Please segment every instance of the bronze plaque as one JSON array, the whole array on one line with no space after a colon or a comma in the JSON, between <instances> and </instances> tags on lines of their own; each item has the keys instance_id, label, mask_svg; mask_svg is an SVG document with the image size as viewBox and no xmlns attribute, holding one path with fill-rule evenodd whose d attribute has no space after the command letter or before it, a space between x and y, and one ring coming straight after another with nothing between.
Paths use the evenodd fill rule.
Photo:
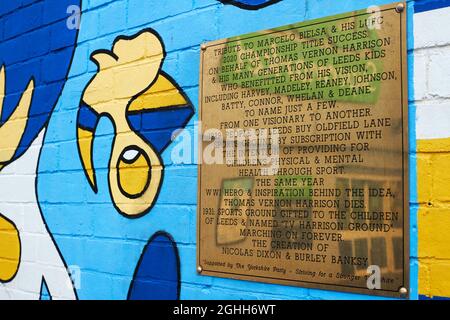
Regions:
<instances>
[{"instance_id":1,"label":"bronze plaque","mask_svg":"<svg viewBox=\"0 0 450 320\"><path fill-rule=\"evenodd\" d=\"M406 12L404 3L357 11L203 44L201 52L200 90L201 122L198 200L198 245L197 254L198 272L205 275L387 296L406 297L409 292L408 166Z\"/></svg>"}]
</instances>

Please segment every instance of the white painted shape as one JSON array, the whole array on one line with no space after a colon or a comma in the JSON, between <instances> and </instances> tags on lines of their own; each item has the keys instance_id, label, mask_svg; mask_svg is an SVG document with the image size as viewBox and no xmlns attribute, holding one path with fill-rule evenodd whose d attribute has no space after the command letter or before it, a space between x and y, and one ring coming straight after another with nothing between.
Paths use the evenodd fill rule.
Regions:
<instances>
[{"instance_id":1,"label":"white painted shape","mask_svg":"<svg viewBox=\"0 0 450 320\"><path fill-rule=\"evenodd\" d=\"M428 86L429 94L433 96L439 97L450 98L450 48L440 49L438 54L431 54L429 58L430 60L428 74Z\"/></svg>"},{"instance_id":2,"label":"white painted shape","mask_svg":"<svg viewBox=\"0 0 450 320\"><path fill-rule=\"evenodd\" d=\"M418 13L413 15L414 33L414 48L421 48L446 45L450 43L450 29L449 25L450 17L450 6L445 8L442 8Z\"/></svg>"},{"instance_id":3,"label":"white painted shape","mask_svg":"<svg viewBox=\"0 0 450 320\"><path fill-rule=\"evenodd\" d=\"M415 53L414 56L414 90L415 100L421 100L425 99L428 93L427 83L428 73L428 56L426 55Z\"/></svg>"},{"instance_id":4,"label":"white painted shape","mask_svg":"<svg viewBox=\"0 0 450 320\"><path fill-rule=\"evenodd\" d=\"M21 261L18 272L14 278L9 283L0 283L0 299L40 299L41 280L44 276L52 299L76 299L75 293L71 283L70 278L54 242L46 229L36 198L36 172L45 130L42 130L30 148L18 159L4 168L0 173L0 212L9 219L15 223L19 231L21 243Z\"/></svg>"},{"instance_id":5,"label":"white painted shape","mask_svg":"<svg viewBox=\"0 0 450 320\"><path fill-rule=\"evenodd\" d=\"M417 139L429 139L446 138L450 137L450 101L444 103L428 104L418 104L416 108L416 135Z\"/></svg>"},{"instance_id":6,"label":"white painted shape","mask_svg":"<svg viewBox=\"0 0 450 320\"><path fill-rule=\"evenodd\" d=\"M131 150L127 150L123 155L123 158L128 161L132 161L136 159L140 153L140 151L136 149L129 149Z\"/></svg>"},{"instance_id":7,"label":"white painted shape","mask_svg":"<svg viewBox=\"0 0 450 320\"><path fill-rule=\"evenodd\" d=\"M416 114L416 131L417 139L429 139L446 138L450 137L450 27L449 23L450 19L450 7L448 7L414 14L414 45L415 49L414 56L414 91L417 109Z\"/></svg>"}]
</instances>

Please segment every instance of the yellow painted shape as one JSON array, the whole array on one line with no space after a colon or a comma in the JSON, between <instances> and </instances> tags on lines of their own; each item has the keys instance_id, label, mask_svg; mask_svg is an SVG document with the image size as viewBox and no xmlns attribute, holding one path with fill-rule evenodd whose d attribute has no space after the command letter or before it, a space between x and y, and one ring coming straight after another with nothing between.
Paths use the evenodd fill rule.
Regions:
<instances>
[{"instance_id":1,"label":"yellow painted shape","mask_svg":"<svg viewBox=\"0 0 450 320\"><path fill-rule=\"evenodd\" d=\"M12 280L18 269L20 261L20 253L21 249L20 242L19 233L14 224L5 218L0 214L0 281L4 282Z\"/></svg>"},{"instance_id":2,"label":"yellow painted shape","mask_svg":"<svg viewBox=\"0 0 450 320\"><path fill-rule=\"evenodd\" d=\"M78 143L82 161L83 166L89 178L91 185L95 187L95 183L92 158L92 147L94 135L92 131L80 128L78 128Z\"/></svg>"},{"instance_id":3,"label":"yellow painted shape","mask_svg":"<svg viewBox=\"0 0 450 320\"><path fill-rule=\"evenodd\" d=\"M129 216L136 216L144 213L152 206L156 199L160 185L162 181L163 168L160 160L154 149L139 136L130 129L126 121L116 121L116 130L119 132L127 132L123 134L117 134L114 143L110 161L109 180L109 184L113 202L120 211L122 213ZM132 197L125 193L120 180L119 169L118 165L122 159L124 150L128 150L132 146L144 154L148 162L147 166L150 170L150 178L146 189ZM134 170L133 177L135 177L138 170ZM141 182L137 186L142 186ZM121 182L125 183L124 178ZM116 118L119 120L122 118Z\"/></svg>"},{"instance_id":4,"label":"yellow painted shape","mask_svg":"<svg viewBox=\"0 0 450 320\"><path fill-rule=\"evenodd\" d=\"M0 128L0 163L1 167L5 166L3 164L11 161L19 145L26 127L34 88L34 81L31 79L22 95L18 104L8 119ZM5 94L5 87L6 83L5 78L5 69L2 65L0 69L0 116L2 113Z\"/></svg>"},{"instance_id":5,"label":"yellow painted shape","mask_svg":"<svg viewBox=\"0 0 450 320\"><path fill-rule=\"evenodd\" d=\"M161 108L163 107L178 106L182 106L187 104L186 100L176 87L167 78L160 74L157 80L149 89L134 100L129 106L128 111L137 111Z\"/></svg>"},{"instance_id":6,"label":"yellow painted shape","mask_svg":"<svg viewBox=\"0 0 450 320\"><path fill-rule=\"evenodd\" d=\"M131 163L128 163L120 159L118 168L119 172L119 182L122 189L128 194L133 196L141 194L145 189L147 182L149 178L149 164L143 154L139 154L135 160Z\"/></svg>"},{"instance_id":7,"label":"yellow painted shape","mask_svg":"<svg viewBox=\"0 0 450 320\"><path fill-rule=\"evenodd\" d=\"M102 51L94 54L91 59L97 63L99 70L86 88L82 99L99 114L111 112L111 113L120 112L124 118L126 109L120 110L124 105L126 106L131 99L133 97L144 91L154 81L158 75L161 63L164 57L162 45L158 37L152 33L147 31L132 37L122 38L115 43L111 51ZM118 104L110 103L118 100L125 100L124 104L120 103Z\"/></svg>"},{"instance_id":8,"label":"yellow painted shape","mask_svg":"<svg viewBox=\"0 0 450 320\"><path fill-rule=\"evenodd\" d=\"M163 175L163 168L159 156L154 149L135 132L131 129L126 117L127 109L131 100L143 92L148 91L150 86L165 87L157 82L164 53L162 44L156 34L147 30L131 37L120 37L111 50L98 52L91 57L98 65L98 71L84 91L82 99L88 105L99 115L106 115L114 122L115 136L110 159L108 176L111 196L116 207L123 215L134 216L146 213L156 200ZM131 175L128 171L120 173L118 165L124 150L128 149L131 145L145 153L150 173L150 180L145 189L134 197L124 193L124 187L133 192L142 188L142 181L128 183L126 177L122 177L122 184L120 174L130 175L135 179L135 169ZM83 163L89 163L87 156Z\"/></svg>"}]
</instances>

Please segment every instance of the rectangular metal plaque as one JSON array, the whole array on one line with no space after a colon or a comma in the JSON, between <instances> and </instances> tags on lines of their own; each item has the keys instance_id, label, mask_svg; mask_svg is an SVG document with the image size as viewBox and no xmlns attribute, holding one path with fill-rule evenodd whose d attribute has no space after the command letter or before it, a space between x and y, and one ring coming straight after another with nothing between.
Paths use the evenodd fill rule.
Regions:
<instances>
[{"instance_id":1,"label":"rectangular metal plaque","mask_svg":"<svg viewBox=\"0 0 450 320\"><path fill-rule=\"evenodd\" d=\"M198 245L197 252L198 272L205 275L387 296L404 297L409 295L409 229L408 172L406 10L403 3L367 9L212 42L202 46L200 80L201 131L198 197Z\"/></svg>"}]
</instances>

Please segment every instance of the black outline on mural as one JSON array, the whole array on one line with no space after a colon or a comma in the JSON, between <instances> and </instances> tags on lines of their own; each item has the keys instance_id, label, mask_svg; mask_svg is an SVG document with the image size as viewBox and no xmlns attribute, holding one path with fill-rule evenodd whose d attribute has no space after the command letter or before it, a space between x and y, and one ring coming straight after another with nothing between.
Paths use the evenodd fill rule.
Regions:
<instances>
[{"instance_id":1,"label":"black outline on mural","mask_svg":"<svg viewBox=\"0 0 450 320\"><path fill-rule=\"evenodd\" d=\"M15 229L16 229L18 238L19 240L19 260L15 272L9 279L5 281L0 279L0 283L8 283L14 280L19 270L21 264L22 252L22 245L21 241L20 230L18 229L16 224L11 220L5 216L1 213L0 214L0 218L5 220L11 224L12 224Z\"/></svg>"},{"instance_id":2,"label":"black outline on mural","mask_svg":"<svg viewBox=\"0 0 450 320\"><path fill-rule=\"evenodd\" d=\"M136 265L130 285L128 291L127 296L127 300L130 300L131 291L135 282L138 270L143 259L144 254L148 247L153 241L157 236L163 236L169 239L175 254L177 266L177 296L176 300L180 300L181 286L181 266L178 248L177 244L171 234L165 231L160 230L160 231L155 232L147 242L140 254L140 257Z\"/></svg>"},{"instance_id":3,"label":"black outline on mural","mask_svg":"<svg viewBox=\"0 0 450 320\"><path fill-rule=\"evenodd\" d=\"M118 213L125 217L129 219L137 219L147 214L154 206L159 196L160 190L162 186L164 179L164 166L161 157L160 153L156 152L155 153L160 162L162 167L161 172L161 180L158 186L152 205L141 213L133 215L129 215L122 211L116 204L112 199L112 190L111 186L109 182L109 172L110 168L108 166L108 186L109 194L111 198L111 202L114 207ZM98 119L104 116L109 119L113 127L114 132L114 136L111 143L110 158L109 156L108 164L111 163L113 151L117 133L117 129L113 119L110 115L106 114L99 114ZM88 176L87 171L83 164L82 165L85 176L92 188L96 195L98 192L97 182L95 185L95 188L93 188ZM94 179L96 182L95 168L93 167L93 163L91 163ZM150 142L143 139L151 148L155 150L154 146ZM94 144L92 140L90 153L93 155ZM82 159L80 149L77 141L77 147L80 159ZM142 139L142 136L137 132L133 132L137 135ZM95 128L93 132L95 139ZM98 125L99 120L96 121ZM85 86L87 87L89 83ZM77 138L78 141L78 135Z\"/></svg>"},{"instance_id":4,"label":"black outline on mural","mask_svg":"<svg viewBox=\"0 0 450 320\"><path fill-rule=\"evenodd\" d=\"M45 280L44 276L42 276L40 292L40 299L38 300L42 300L43 295L43 291L44 285L45 283L45 286L47 289L49 300L53 300L53 298L51 294L48 286L46 281Z\"/></svg>"},{"instance_id":5,"label":"black outline on mural","mask_svg":"<svg viewBox=\"0 0 450 320\"><path fill-rule=\"evenodd\" d=\"M150 183L152 177L150 168L148 168L147 178L145 184L145 186L139 193L135 194L130 194L124 190L121 184L120 172L119 171L121 170L116 170L119 191L126 196L131 199L136 199L141 197L147 189L149 187ZM142 149L135 145L130 145L128 146L122 150L122 152L118 158L118 162L116 165L117 168L119 168L119 162L122 161L127 164L132 164L134 159L132 160L127 160L124 156L125 153L130 150L138 150L139 154L143 156L148 164L151 164L150 160L148 156Z\"/></svg>"},{"instance_id":6,"label":"black outline on mural","mask_svg":"<svg viewBox=\"0 0 450 320\"><path fill-rule=\"evenodd\" d=\"M111 50L101 49L93 51L90 56L90 60L100 69L99 65L93 58L94 55L101 53L107 54L118 60L118 56L114 54L112 50L115 44L121 40L131 40L136 38L143 33L149 32L158 38L162 47L162 57L160 65L158 69L158 75L162 75L170 81L187 102L185 106L191 109L192 113L180 127L184 129L195 113L194 106L183 90L174 79L162 70L163 63L166 57L166 51L163 39L154 28L144 28L137 33L131 36L124 35L120 35L115 38L111 46ZM118 208L114 201L111 201L115 209L123 216L129 219L137 219L147 214L155 205L158 199L164 180L164 175L165 167L161 155L170 143L169 141L159 152L155 152L161 165L161 180L158 186L152 205L145 210L138 214L132 215L128 215ZM95 139L95 133L99 120L102 116L106 116L110 121L114 130L114 135L109 159L108 163L111 163L112 156L112 152L115 142L117 133L115 123L111 116L106 113L98 113L94 112L97 116L97 121L92 131ZM92 140L91 147L91 164L95 185L93 186L90 181L86 168L82 167L86 177L94 192L98 194L98 188L92 156L94 144ZM127 105L126 110L129 114L137 113L139 112L131 112L127 111L132 102L152 87L159 77L157 75L147 87L132 97ZM85 86L81 96L80 107L82 104L89 106L82 99L87 88L96 76L93 76ZM156 149L151 142L146 140L139 132L133 130L133 132L149 145L154 151ZM80 148L78 142L79 138L77 129L77 148L80 159L82 159ZM87 129L78 123L80 111L79 108L77 115L77 128ZM108 180L108 185L109 193L112 200L112 189ZM132 128L127 117L126 119L129 127ZM164 107L164 110L170 110L170 107ZM110 170L108 167L108 175ZM125 192L124 196L128 196ZM178 109L178 106L173 107ZM163 108L156 108L155 110ZM146 191L145 189L142 193Z\"/></svg>"},{"instance_id":7,"label":"black outline on mural","mask_svg":"<svg viewBox=\"0 0 450 320\"><path fill-rule=\"evenodd\" d=\"M249 10L258 10L264 8L282 1L283 0L270 0L266 2L259 5L254 5L244 4L235 0L218 0L221 2L226 5L233 5L242 9Z\"/></svg>"}]
</instances>

